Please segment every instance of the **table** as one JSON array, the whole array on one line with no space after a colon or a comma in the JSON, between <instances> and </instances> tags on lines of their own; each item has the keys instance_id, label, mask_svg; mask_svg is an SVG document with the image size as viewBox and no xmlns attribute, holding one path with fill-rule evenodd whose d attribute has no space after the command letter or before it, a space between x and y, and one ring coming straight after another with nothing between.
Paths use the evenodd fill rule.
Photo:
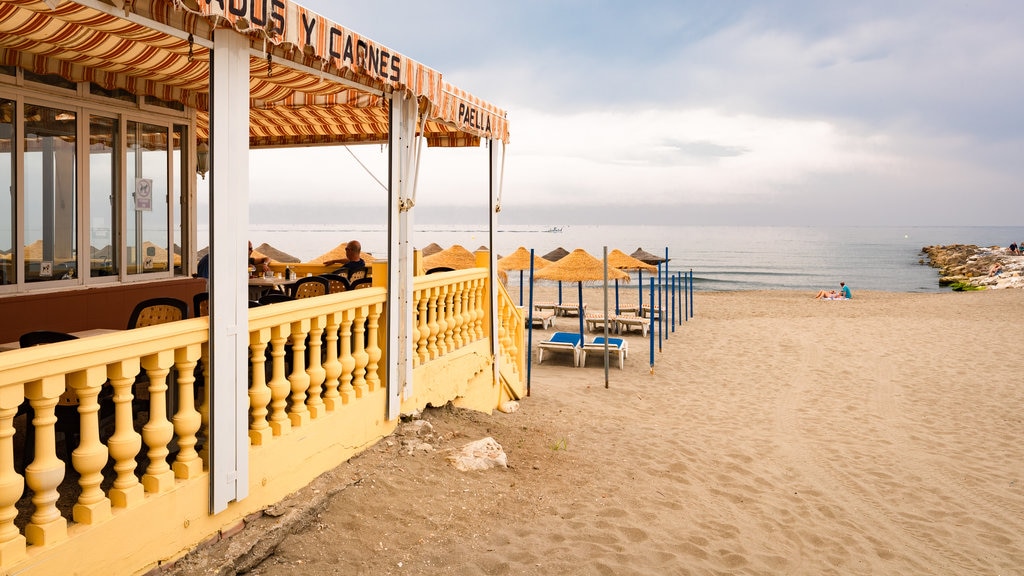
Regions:
<instances>
[{"instance_id":1,"label":"table","mask_svg":"<svg viewBox=\"0 0 1024 576\"><path fill-rule=\"evenodd\" d=\"M291 280L280 277L253 277L248 279L249 295L249 300L258 300L265 293L272 290L279 290L283 291L284 286L292 285L299 280L299 276Z\"/></svg>"},{"instance_id":2,"label":"table","mask_svg":"<svg viewBox=\"0 0 1024 576\"><path fill-rule=\"evenodd\" d=\"M98 328L94 329L90 329L79 331L69 333L78 338L83 338L121 331L120 329L102 328ZM14 341L0 344L0 352L20 349L20 344L18 341Z\"/></svg>"}]
</instances>

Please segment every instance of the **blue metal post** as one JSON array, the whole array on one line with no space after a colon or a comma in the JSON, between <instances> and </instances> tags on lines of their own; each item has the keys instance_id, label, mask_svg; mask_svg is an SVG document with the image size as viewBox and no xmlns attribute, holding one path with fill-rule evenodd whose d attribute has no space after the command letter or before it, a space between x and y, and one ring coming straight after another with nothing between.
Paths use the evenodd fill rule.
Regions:
<instances>
[{"instance_id":1,"label":"blue metal post","mask_svg":"<svg viewBox=\"0 0 1024 576\"><path fill-rule=\"evenodd\" d=\"M671 275L671 332L674 333L675 331L676 319L676 277Z\"/></svg>"},{"instance_id":2,"label":"blue metal post","mask_svg":"<svg viewBox=\"0 0 1024 576\"><path fill-rule=\"evenodd\" d=\"M655 327L652 321L649 326L649 337L650 359L650 370L653 375L654 369L654 333ZM654 294L654 278L652 277L650 281L650 293L651 299L653 302ZM643 290L641 285L640 293L642 294Z\"/></svg>"},{"instance_id":3,"label":"blue metal post","mask_svg":"<svg viewBox=\"0 0 1024 576\"><path fill-rule=\"evenodd\" d=\"M691 268L689 272L690 274L690 307L689 316L693 318L694 312L694 278L693 271Z\"/></svg>"},{"instance_id":4,"label":"blue metal post","mask_svg":"<svg viewBox=\"0 0 1024 576\"><path fill-rule=\"evenodd\" d=\"M529 308L527 313L528 319L527 337L528 337L527 371L526 378L526 394L530 397L531 387L532 355L532 340L533 320L534 298L534 284L533 280L534 274L534 250L530 249L530 278L529 301Z\"/></svg>"}]
</instances>

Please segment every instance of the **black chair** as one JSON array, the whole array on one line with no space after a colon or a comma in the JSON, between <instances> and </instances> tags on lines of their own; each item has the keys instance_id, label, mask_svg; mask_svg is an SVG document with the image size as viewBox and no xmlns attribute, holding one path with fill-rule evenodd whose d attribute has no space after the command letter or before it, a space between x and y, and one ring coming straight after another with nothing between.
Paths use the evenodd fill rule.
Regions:
<instances>
[{"instance_id":1,"label":"black chair","mask_svg":"<svg viewBox=\"0 0 1024 576\"><path fill-rule=\"evenodd\" d=\"M194 295L193 300L193 317L209 316L209 292L201 292Z\"/></svg>"},{"instance_id":2,"label":"black chair","mask_svg":"<svg viewBox=\"0 0 1024 576\"><path fill-rule=\"evenodd\" d=\"M286 302L294 300L291 296L280 292L268 292L257 301L260 306L282 302Z\"/></svg>"},{"instance_id":3,"label":"black chair","mask_svg":"<svg viewBox=\"0 0 1024 576\"><path fill-rule=\"evenodd\" d=\"M435 267L426 271L427 275L441 272L445 272L454 271L454 268L448 267Z\"/></svg>"},{"instance_id":4,"label":"black chair","mask_svg":"<svg viewBox=\"0 0 1024 576\"><path fill-rule=\"evenodd\" d=\"M136 305L131 315L127 326L129 330L141 327L156 325L168 322L188 319L188 306L186 302L174 298L160 297L143 301Z\"/></svg>"},{"instance_id":5,"label":"black chair","mask_svg":"<svg viewBox=\"0 0 1024 576\"><path fill-rule=\"evenodd\" d=\"M368 277L365 277L355 280L350 283L350 289L353 290L364 288L368 288L372 286L372 278Z\"/></svg>"},{"instance_id":6,"label":"black chair","mask_svg":"<svg viewBox=\"0 0 1024 576\"><path fill-rule=\"evenodd\" d=\"M324 295L329 293L330 289L330 284L326 279L319 276L309 276L301 279L287 287L288 295L293 299L299 299Z\"/></svg>"},{"instance_id":7,"label":"black chair","mask_svg":"<svg viewBox=\"0 0 1024 576\"><path fill-rule=\"evenodd\" d=\"M320 277L328 281L329 287L328 293L332 294L347 291L350 289L350 285L349 281L346 277L339 274L321 274Z\"/></svg>"}]
</instances>

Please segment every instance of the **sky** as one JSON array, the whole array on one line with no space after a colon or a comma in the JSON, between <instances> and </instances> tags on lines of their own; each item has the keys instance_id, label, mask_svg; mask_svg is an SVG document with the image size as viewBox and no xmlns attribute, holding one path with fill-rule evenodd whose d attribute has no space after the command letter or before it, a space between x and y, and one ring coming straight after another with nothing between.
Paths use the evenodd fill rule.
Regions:
<instances>
[{"instance_id":1,"label":"sky","mask_svg":"<svg viewBox=\"0 0 1024 576\"><path fill-rule=\"evenodd\" d=\"M812 226L817 225L1010 226L1024 223L1024 3L1017 1L865 1L851 2L635 0L525 0L497 2L395 0L386 4L324 0L298 0L305 7L443 73L446 80L508 111L511 139L505 155L499 223L539 225L625 223ZM255 223L325 223L378 218L385 207L386 151L378 145L251 152L251 220ZM415 216L417 223L487 222L487 149L426 149L421 163ZM300 186L305 201L299 207L279 190Z\"/></svg>"}]
</instances>

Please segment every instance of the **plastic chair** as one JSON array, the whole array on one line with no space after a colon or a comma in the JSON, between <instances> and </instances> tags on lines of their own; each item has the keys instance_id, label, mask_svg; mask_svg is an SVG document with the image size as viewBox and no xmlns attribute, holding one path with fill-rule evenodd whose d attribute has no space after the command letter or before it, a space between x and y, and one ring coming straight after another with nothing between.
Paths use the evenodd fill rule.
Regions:
<instances>
[{"instance_id":1,"label":"plastic chair","mask_svg":"<svg viewBox=\"0 0 1024 576\"><path fill-rule=\"evenodd\" d=\"M328 281L330 294L338 293L348 291L350 288L349 280L345 277L339 274L321 274L320 277Z\"/></svg>"},{"instance_id":2,"label":"plastic chair","mask_svg":"<svg viewBox=\"0 0 1024 576\"><path fill-rule=\"evenodd\" d=\"M146 300L137 304L130 317L127 328L132 329L161 324L169 322L183 320L188 318L188 305L183 301L173 298L161 297Z\"/></svg>"},{"instance_id":3,"label":"plastic chair","mask_svg":"<svg viewBox=\"0 0 1024 576\"><path fill-rule=\"evenodd\" d=\"M324 295L329 293L330 287L329 282L324 278L317 276L309 276L301 279L288 287L288 295L295 299L299 299Z\"/></svg>"},{"instance_id":4,"label":"plastic chair","mask_svg":"<svg viewBox=\"0 0 1024 576\"><path fill-rule=\"evenodd\" d=\"M193 311L194 317L209 316L209 292L201 292L194 295L193 300Z\"/></svg>"},{"instance_id":5,"label":"plastic chair","mask_svg":"<svg viewBox=\"0 0 1024 576\"><path fill-rule=\"evenodd\" d=\"M353 281L350 284L350 289L354 290L359 289L372 287L372 278L364 277Z\"/></svg>"},{"instance_id":6,"label":"plastic chair","mask_svg":"<svg viewBox=\"0 0 1024 576\"><path fill-rule=\"evenodd\" d=\"M555 332L546 340L538 343L538 365L543 363L544 350L551 352L557 351L562 352L571 352L573 356L573 366L580 366L580 357L582 338L580 334L567 332Z\"/></svg>"}]
</instances>

